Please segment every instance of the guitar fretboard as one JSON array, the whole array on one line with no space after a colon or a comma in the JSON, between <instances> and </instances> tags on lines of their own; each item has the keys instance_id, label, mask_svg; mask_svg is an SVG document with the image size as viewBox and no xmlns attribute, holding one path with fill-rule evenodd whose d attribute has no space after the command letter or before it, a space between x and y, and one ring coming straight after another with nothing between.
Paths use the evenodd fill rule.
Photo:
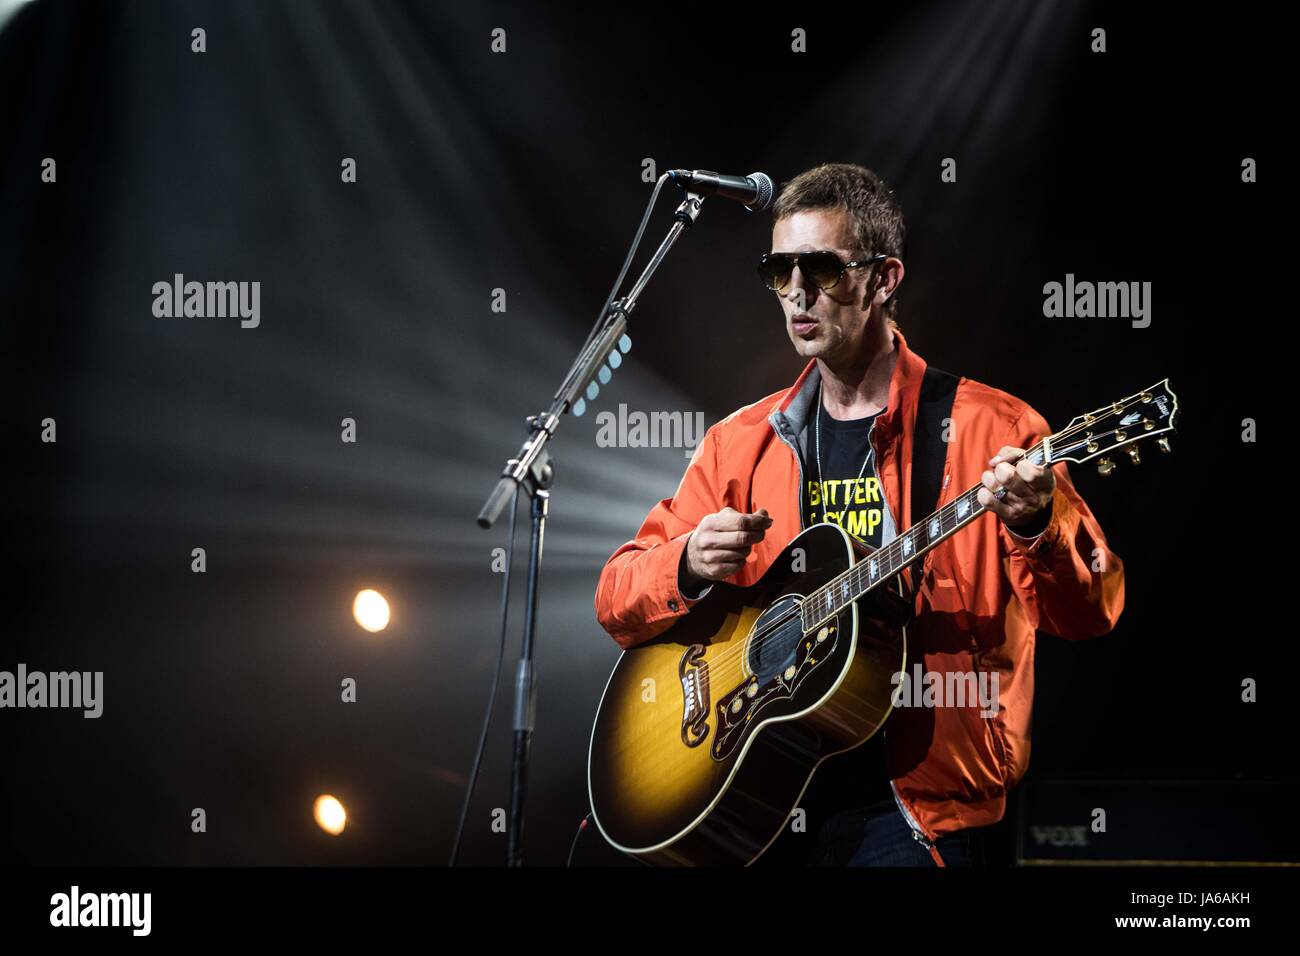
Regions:
<instances>
[{"instance_id":1,"label":"guitar fretboard","mask_svg":"<svg viewBox=\"0 0 1300 956\"><path fill-rule=\"evenodd\" d=\"M805 632L811 631L883 582L887 581L943 541L973 521L987 509L977 501L982 484L969 489L941 507L923 521L917 523L819 589L806 596L801 608L802 624ZM1025 457L1035 464L1042 465L1046 458L1045 444L1040 442L1027 451Z\"/></svg>"}]
</instances>

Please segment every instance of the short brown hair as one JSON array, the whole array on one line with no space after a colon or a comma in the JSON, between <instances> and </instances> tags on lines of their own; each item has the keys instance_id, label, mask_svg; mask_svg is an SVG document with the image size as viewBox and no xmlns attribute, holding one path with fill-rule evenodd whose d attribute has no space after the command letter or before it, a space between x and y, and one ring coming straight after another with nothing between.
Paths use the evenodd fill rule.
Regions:
<instances>
[{"instance_id":1,"label":"short brown hair","mask_svg":"<svg viewBox=\"0 0 1300 956\"><path fill-rule=\"evenodd\" d=\"M873 171L860 165L841 163L826 163L802 172L784 185L773 207L774 221L779 221L801 210L842 209L848 214L855 241L865 256L881 253L902 259L905 250L906 231L902 210L888 185ZM885 313L892 321L896 313L896 293L885 304Z\"/></svg>"}]
</instances>

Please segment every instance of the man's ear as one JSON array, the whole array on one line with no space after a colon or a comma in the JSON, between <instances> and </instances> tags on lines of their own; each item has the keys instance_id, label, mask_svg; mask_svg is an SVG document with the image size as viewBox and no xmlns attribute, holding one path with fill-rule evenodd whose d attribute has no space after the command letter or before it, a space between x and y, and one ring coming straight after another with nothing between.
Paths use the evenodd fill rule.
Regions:
<instances>
[{"instance_id":1,"label":"man's ear","mask_svg":"<svg viewBox=\"0 0 1300 956\"><path fill-rule=\"evenodd\" d=\"M885 299L882 305L888 303L896 294L899 286L901 286L902 276L893 289ZM886 278L883 269L877 282L877 288L881 285Z\"/></svg>"}]
</instances>

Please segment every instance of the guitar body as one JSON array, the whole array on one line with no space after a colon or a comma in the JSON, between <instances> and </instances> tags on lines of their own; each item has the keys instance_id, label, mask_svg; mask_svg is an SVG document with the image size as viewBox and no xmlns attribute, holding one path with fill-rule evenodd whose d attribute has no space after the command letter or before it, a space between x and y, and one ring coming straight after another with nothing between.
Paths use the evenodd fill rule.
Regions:
<instances>
[{"instance_id":1,"label":"guitar body","mask_svg":"<svg viewBox=\"0 0 1300 956\"><path fill-rule=\"evenodd\" d=\"M912 611L894 581L865 595L805 635L798 602L871 552L834 524L819 524L795 537L756 584L743 588L721 582L681 620L656 639L622 653L602 696L590 744L588 779L593 816L604 837L616 848L657 865L732 865L752 863L780 834L822 759L865 743L884 723L891 711L892 675L906 669L906 626Z\"/></svg>"}]
</instances>

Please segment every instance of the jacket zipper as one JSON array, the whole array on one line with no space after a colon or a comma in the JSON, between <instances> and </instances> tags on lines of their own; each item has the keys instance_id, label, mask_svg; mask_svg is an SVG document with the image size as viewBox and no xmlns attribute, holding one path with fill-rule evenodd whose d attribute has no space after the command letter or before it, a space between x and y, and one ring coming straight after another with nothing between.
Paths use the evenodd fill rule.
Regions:
<instances>
[{"instance_id":1,"label":"jacket zipper","mask_svg":"<svg viewBox=\"0 0 1300 956\"><path fill-rule=\"evenodd\" d=\"M878 419L878 414L869 427L868 438L872 451L872 469L883 504L890 517L896 537L900 532L898 521L889 505L877 467L877 463L879 459L879 454L874 441L874 429Z\"/></svg>"},{"instance_id":2,"label":"jacket zipper","mask_svg":"<svg viewBox=\"0 0 1300 956\"><path fill-rule=\"evenodd\" d=\"M781 440L791 451L799 470L799 486L796 493L796 506L799 516L799 526L801 531L805 530L803 496L805 483L803 466L801 457L797 448L784 434L782 429L774 426L769 419L769 424Z\"/></svg>"},{"instance_id":3,"label":"jacket zipper","mask_svg":"<svg viewBox=\"0 0 1300 956\"><path fill-rule=\"evenodd\" d=\"M935 850L935 844L925 834L919 823L915 819L903 802L892 779L889 780L890 788L899 809L912 832L913 839L924 847L928 851ZM887 730L885 730L885 737L887 746Z\"/></svg>"}]
</instances>

